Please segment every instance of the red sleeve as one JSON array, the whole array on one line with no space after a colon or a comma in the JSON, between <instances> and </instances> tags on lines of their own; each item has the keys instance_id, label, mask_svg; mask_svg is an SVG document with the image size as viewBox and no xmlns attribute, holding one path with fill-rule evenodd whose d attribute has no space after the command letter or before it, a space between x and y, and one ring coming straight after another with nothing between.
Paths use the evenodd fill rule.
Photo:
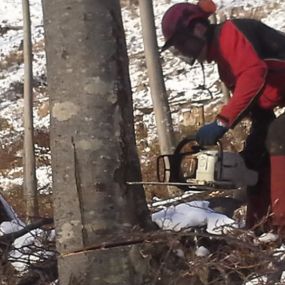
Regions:
<instances>
[{"instance_id":1,"label":"red sleeve","mask_svg":"<svg viewBox=\"0 0 285 285\"><path fill-rule=\"evenodd\" d=\"M267 67L265 63L257 54L252 45L231 21L227 21L224 25L221 31L219 43L220 45L220 53L227 66L230 67L232 73L235 79L235 85L232 98L229 101L222 109L218 117L219 117L226 121L230 128L235 125L251 103L261 91L265 83L265 79L267 75Z\"/></svg>"}]
</instances>

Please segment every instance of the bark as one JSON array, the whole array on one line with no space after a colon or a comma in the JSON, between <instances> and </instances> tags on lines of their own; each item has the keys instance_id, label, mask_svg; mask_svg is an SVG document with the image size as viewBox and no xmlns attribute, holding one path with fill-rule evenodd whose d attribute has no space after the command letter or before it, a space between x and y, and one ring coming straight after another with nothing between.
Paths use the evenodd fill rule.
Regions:
<instances>
[{"instance_id":1,"label":"bark","mask_svg":"<svg viewBox=\"0 0 285 285\"><path fill-rule=\"evenodd\" d=\"M55 219L57 234L57 248L60 254L59 263L59 273L61 284L121 284L142 284L144 269L137 273L136 265L145 263L139 261L138 245L118 245L103 250L91 248L93 244L103 244L115 240L124 240L126 236L131 239L133 227L146 228L151 222L145 200L144 192L141 186L131 187L126 185L125 181L136 181L141 179L139 163L135 142L132 97L128 69L128 60L122 23L119 0L69 0L53 1L43 1L47 59L48 88L50 97L51 117L51 141ZM136 258L132 258L134 251Z\"/></svg>"},{"instance_id":2,"label":"bark","mask_svg":"<svg viewBox=\"0 0 285 285\"><path fill-rule=\"evenodd\" d=\"M26 205L26 209L27 221L31 221L33 218L38 217L37 183L36 178L36 169L35 162L33 124L33 87L32 54L31 30L30 13L29 4L29 0L23 0L22 3L23 10L24 42L24 193Z\"/></svg>"}]
</instances>

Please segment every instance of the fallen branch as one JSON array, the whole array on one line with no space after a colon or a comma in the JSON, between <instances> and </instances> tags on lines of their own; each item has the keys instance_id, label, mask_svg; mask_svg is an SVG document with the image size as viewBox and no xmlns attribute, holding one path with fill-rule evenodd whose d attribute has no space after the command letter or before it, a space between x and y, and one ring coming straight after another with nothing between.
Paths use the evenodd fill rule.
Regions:
<instances>
[{"instance_id":1,"label":"fallen branch","mask_svg":"<svg viewBox=\"0 0 285 285\"><path fill-rule=\"evenodd\" d=\"M2 235L1 237L0 235L0 247L4 246L6 247L13 243L16 239L24 235L33 230L41 227L45 225L51 224L53 223L53 219L51 218L43 218L45 219L41 219L35 222L25 226L21 230L14 232Z\"/></svg>"}]
</instances>

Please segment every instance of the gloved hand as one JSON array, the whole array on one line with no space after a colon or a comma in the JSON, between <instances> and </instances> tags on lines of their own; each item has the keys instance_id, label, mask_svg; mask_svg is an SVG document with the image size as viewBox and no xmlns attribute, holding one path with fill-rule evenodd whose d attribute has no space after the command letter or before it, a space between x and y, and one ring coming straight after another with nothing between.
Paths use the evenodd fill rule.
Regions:
<instances>
[{"instance_id":1,"label":"gloved hand","mask_svg":"<svg viewBox=\"0 0 285 285\"><path fill-rule=\"evenodd\" d=\"M216 144L219 139L228 131L228 128L219 123L217 120L213 122L205 125L199 129L196 135L196 140L198 143L198 144L202 146L207 145L212 145Z\"/></svg>"}]
</instances>

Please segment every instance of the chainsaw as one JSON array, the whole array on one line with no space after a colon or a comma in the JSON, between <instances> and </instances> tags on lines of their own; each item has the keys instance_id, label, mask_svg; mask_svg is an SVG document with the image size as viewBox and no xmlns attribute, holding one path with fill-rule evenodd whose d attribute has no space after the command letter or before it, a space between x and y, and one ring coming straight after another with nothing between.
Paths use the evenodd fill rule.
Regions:
<instances>
[{"instance_id":1,"label":"chainsaw","mask_svg":"<svg viewBox=\"0 0 285 285\"><path fill-rule=\"evenodd\" d=\"M173 154L161 155L157 157L157 182L141 182L140 184L157 185L172 185L177 187L184 191L193 190L236 189L257 184L258 176L257 172L247 168L241 155L237 152L227 151L223 150L222 143L218 141L217 145L209 147L202 147L197 144L196 140L191 137L185 137L177 146ZM135 182L130 182L127 184L139 184Z\"/></svg>"}]
</instances>

